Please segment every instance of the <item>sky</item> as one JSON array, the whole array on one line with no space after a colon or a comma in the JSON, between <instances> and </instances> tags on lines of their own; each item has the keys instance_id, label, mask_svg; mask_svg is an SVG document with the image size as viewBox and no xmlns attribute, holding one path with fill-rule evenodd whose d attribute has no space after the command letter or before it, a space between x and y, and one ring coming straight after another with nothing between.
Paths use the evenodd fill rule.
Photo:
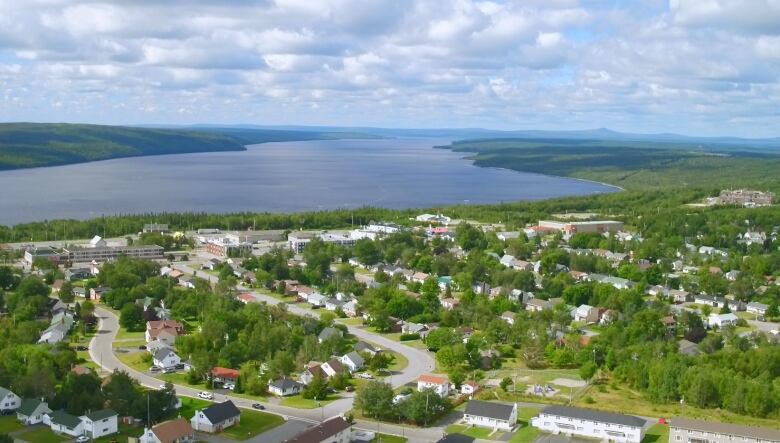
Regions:
<instances>
[{"instance_id":1,"label":"sky","mask_svg":"<svg viewBox=\"0 0 780 443\"><path fill-rule=\"evenodd\" d=\"M780 0L532 0L510 1L432 0L0 0L0 121L77 122L107 124L195 124L321 125L426 128L480 127L498 129L582 129L603 127L628 132L671 132L695 135L780 136Z\"/></svg>"}]
</instances>

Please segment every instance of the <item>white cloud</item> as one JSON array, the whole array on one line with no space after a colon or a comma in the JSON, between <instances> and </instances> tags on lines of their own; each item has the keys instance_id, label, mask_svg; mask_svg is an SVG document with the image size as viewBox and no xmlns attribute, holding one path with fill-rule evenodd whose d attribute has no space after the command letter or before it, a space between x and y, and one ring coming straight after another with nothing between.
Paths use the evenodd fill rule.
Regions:
<instances>
[{"instance_id":1,"label":"white cloud","mask_svg":"<svg viewBox=\"0 0 780 443\"><path fill-rule=\"evenodd\" d=\"M80 120L108 123L149 123L152 114L155 123L226 122L408 126L575 127L614 126L626 130L701 132L731 131L743 135L770 135L780 124L777 109L780 91L780 0L634 0L622 2L595 0L282 0L210 0L157 2L150 0L45 0L20 2L0 0L0 89L4 91L0 120L67 120L77 115Z\"/></svg>"}]
</instances>

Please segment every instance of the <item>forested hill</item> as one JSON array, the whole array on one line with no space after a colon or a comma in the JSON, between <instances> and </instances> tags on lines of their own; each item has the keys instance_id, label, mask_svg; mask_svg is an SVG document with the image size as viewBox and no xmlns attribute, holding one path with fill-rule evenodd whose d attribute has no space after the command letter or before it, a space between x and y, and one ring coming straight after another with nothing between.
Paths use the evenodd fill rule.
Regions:
<instances>
[{"instance_id":1,"label":"forested hill","mask_svg":"<svg viewBox=\"0 0 780 443\"><path fill-rule=\"evenodd\" d=\"M244 145L267 142L312 140L359 137L361 134L281 130L239 129L226 128L214 129L166 129L74 124L0 123L0 170L60 165L126 157L221 151L236 151L245 150Z\"/></svg>"},{"instance_id":2,"label":"forested hill","mask_svg":"<svg viewBox=\"0 0 780 443\"><path fill-rule=\"evenodd\" d=\"M588 139L537 139L506 138L494 139L465 140L439 147L456 151L476 153L472 158L477 166L498 167L520 171L580 178L602 182L630 189L646 189L700 187L731 187L750 186L776 190L780 185L776 173L780 165L780 156L777 149L745 150L706 148L699 144L679 142L655 142Z\"/></svg>"}]
</instances>

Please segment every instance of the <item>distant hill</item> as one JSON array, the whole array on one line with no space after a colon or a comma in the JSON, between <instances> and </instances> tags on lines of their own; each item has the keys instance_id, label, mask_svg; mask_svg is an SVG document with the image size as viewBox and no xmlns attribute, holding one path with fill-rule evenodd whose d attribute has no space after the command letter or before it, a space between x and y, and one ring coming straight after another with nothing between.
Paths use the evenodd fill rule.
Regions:
<instances>
[{"instance_id":1,"label":"distant hill","mask_svg":"<svg viewBox=\"0 0 780 443\"><path fill-rule=\"evenodd\" d=\"M71 164L125 157L189 153L246 150L245 145L269 142L313 140L360 137L362 134L339 132L280 130L241 128L211 128L173 129L73 124L5 123L0 123L0 170ZM374 137L363 133L362 137Z\"/></svg>"}]
</instances>

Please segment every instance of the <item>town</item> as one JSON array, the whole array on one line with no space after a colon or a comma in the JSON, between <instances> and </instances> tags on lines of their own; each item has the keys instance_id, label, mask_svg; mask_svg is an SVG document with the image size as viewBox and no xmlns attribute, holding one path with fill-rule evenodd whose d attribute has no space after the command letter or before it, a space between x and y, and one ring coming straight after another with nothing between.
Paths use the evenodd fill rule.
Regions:
<instances>
[{"instance_id":1,"label":"town","mask_svg":"<svg viewBox=\"0 0 780 443\"><path fill-rule=\"evenodd\" d=\"M155 443L232 440L265 442L432 441L542 441L553 436L623 442L779 441L780 281L779 225L771 214L771 194L726 191L703 207L674 209L652 221L637 215L571 211L545 214L545 218L521 225L454 218L439 212L409 218L327 230L222 230L207 226L185 231L154 222L124 237L3 244L0 288L4 292L3 347L8 359L0 368L2 431L18 441L60 443L68 440Z\"/></svg>"}]
</instances>

